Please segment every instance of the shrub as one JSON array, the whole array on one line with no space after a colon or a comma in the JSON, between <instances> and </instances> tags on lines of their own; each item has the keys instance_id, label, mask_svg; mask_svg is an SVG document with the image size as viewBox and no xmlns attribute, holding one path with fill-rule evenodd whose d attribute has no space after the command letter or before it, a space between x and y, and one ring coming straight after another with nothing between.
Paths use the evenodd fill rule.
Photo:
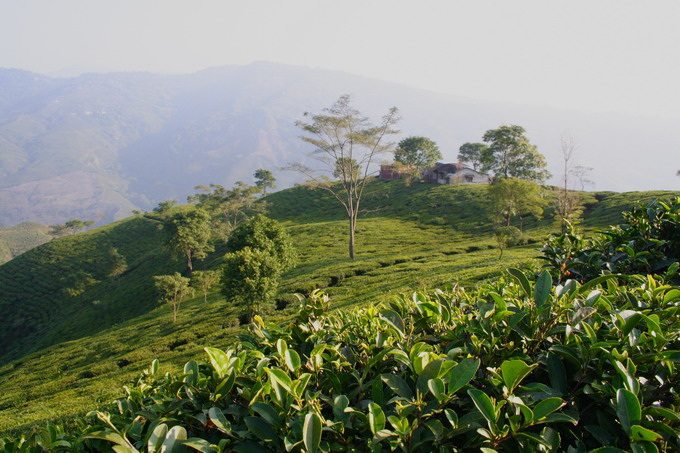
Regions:
<instances>
[{"instance_id":1,"label":"shrub","mask_svg":"<svg viewBox=\"0 0 680 453\"><path fill-rule=\"evenodd\" d=\"M667 202L655 201L645 206L638 205L629 212L623 214L625 223L610 228L591 239L586 239L580 235L570 226L565 234L550 237L542 251L542 257L547 263L547 267L562 281L568 278L575 278L583 282L596 277L603 272L626 274L649 274L666 272L672 265L680 260L680 197Z\"/></svg>"},{"instance_id":2,"label":"shrub","mask_svg":"<svg viewBox=\"0 0 680 453\"><path fill-rule=\"evenodd\" d=\"M179 443L200 451L415 451L455 451L487 449L493 451L585 451L600 448L640 451L678 450L680 422L678 394L680 382L676 365L680 338L680 290L654 278L603 276L582 285L572 279L555 288L546 270L533 283L519 270L510 270L511 276L469 293L457 287L400 297L390 303L347 312L328 312L329 299L318 291L302 301L297 320L284 327L256 318L250 333L239 336L240 344L229 352L206 347L207 361L188 361L181 375L159 374L156 360L134 385L126 387L126 395L100 412L88 415L87 424L78 433L36 435L29 441L42 446L49 440L72 450L110 450L112 442L118 451L168 450Z\"/></svg>"}]
</instances>

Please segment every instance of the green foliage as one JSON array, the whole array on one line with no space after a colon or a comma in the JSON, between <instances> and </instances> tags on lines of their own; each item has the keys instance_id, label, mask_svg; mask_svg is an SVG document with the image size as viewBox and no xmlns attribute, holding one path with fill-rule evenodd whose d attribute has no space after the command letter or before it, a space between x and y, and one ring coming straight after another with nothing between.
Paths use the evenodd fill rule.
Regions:
<instances>
[{"instance_id":1,"label":"green foliage","mask_svg":"<svg viewBox=\"0 0 680 453\"><path fill-rule=\"evenodd\" d=\"M215 249L210 242L211 237L210 218L209 214L204 210L199 208L195 208L187 212L179 212L169 217L164 221L163 228L165 235L165 246L173 253L177 256L183 256L187 262L187 267L190 273L193 271L193 260L205 258L209 252Z\"/></svg>"},{"instance_id":2,"label":"green foliage","mask_svg":"<svg viewBox=\"0 0 680 453\"><path fill-rule=\"evenodd\" d=\"M669 271L677 272L677 264L680 259L680 198L676 197L669 202L655 201L645 205L637 205L624 215L624 223L610 228L591 239L587 239L576 233L571 226L565 234L550 237L542 250L543 258L559 279L573 278L583 281L594 278L605 272L621 274L644 274L661 273Z\"/></svg>"},{"instance_id":3,"label":"green foliage","mask_svg":"<svg viewBox=\"0 0 680 453\"><path fill-rule=\"evenodd\" d=\"M239 299L245 307L244 315L249 320L260 311L261 304L269 304L278 290L281 273L291 268L295 263L297 255L289 236L278 222L258 214L247 222L241 225L230 235L227 246L231 253L226 255L222 278L222 292L229 299Z\"/></svg>"},{"instance_id":4,"label":"green foliage","mask_svg":"<svg viewBox=\"0 0 680 453\"><path fill-rule=\"evenodd\" d=\"M90 415L72 432L23 438L25 446L44 446L44 439L57 439L75 451L115 448L120 451L154 451L164 444L184 445L200 451L373 451L386 448L395 451L452 451L490 449L494 451L587 451L605 447L637 451L673 450L679 448L680 406L676 397L680 380L675 366L680 335L680 290L655 279L613 278L580 284L572 280L555 288L547 271L534 282L521 271L513 270L511 279L501 279L469 293L457 287L399 297L388 303L352 311L326 312L327 300L320 292L302 300L302 307L295 321L284 327L256 317L250 333L239 336L240 345L227 351L206 347L207 360L187 362L181 375L160 374L156 362L116 402ZM630 294L639 302L632 306Z\"/></svg>"},{"instance_id":5,"label":"green foliage","mask_svg":"<svg viewBox=\"0 0 680 453\"><path fill-rule=\"evenodd\" d=\"M512 177L540 183L549 177L544 156L538 152L535 146L531 144L525 134L525 129L516 125L502 126L497 129L487 131L482 138L484 142L489 143L489 147L482 154L482 171L493 171L495 178L507 178Z\"/></svg>"},{"instance_id":6,"label":"green foliage","mask_svg":"<svg viewBox=\"0 0 680 453\"><path fill-rule=\"evenodd\" d=\"M500 251L499 258L501 258L503 254L503 250L509 247L519 244L523 239L523 235L521 231L517 228L513 226L500 226L494 229L494 237L498 245Z\"/></svg>"},{"instance_id":7,"label":"green foliage","mask_svg":"<svg viewBox=\"0 0 680 453\"><path fill-rule=\"evenodd\" d=\"M261 304L269 303L275 295L279 285L282 268L275 255L266 250L246 246L238 251L230 253L225 256L222 278L222 293L230 300L240 301L244 307L244 315L249 320L260 311Z\"/></svg>"},{"instance_id":8,"label":"green foliage","mask_svg":"<svg viewBox=\"0 0 680 453\"><path fill-rule=\"evenodd\" d=\"M263 196L266 196L267 189L272 189L276 187L275 183L276 179L273 175L271 171L264 169L257 169L254 174L255 180L255 186L262 192Z\"/></svg>"},{"instance_id":9,"label":"green foliage","mask_svg":"<svg viewBox=\"0 0 680 453\"><path fill-rule=\"evenodd\" d=\"M481 143L465 143L459 148L458 161L468 163L472 166L474 170L478 170L482 165L488 153L488 145Z\"/></svg>"},{"instance_id":10,"label":"green foliage","mask_svg":"<svg viewBox=\"0 0 680 453\"><path fill-rule=\"evenodd\" d=\"M171 275L167 275L153 276L154 284L160 295L161 301L171 305L173 309L173 323L175 323L177 319L177 314L181 304L187 297L193 294L193 290L190 286L190 279L183 276L177 272Z\"/></svg>"},{"instance_id":11,"label":"green foliage","mask_svg":"<svg viewBox=\"0 0 680 453\"><path fill-rule=\"evenodd\" d=\"M264 213L268 205L264 202L255 203L257 200L255 196L256 192L266 190L266 186L250 186L238 180L232 189L227 189L221 185L213 184L206 186L200 185L195 187L200 192L187 198L190 203L195 203L198 208L205 210L213 216L212 223L213 235L217 238L226 239L236 226L258 213ZM264 178L260 181L266 185ZM264 173L261 177L266 178Z\"/></svg>"},{"instance_id":12,"label":"green foliage","mask_svg":"<svg viewBox=\"0 0 680 453\"><path fill-rule=\"evenodd\" d=\"M60 237L69 234L73 235L81 231L87 227L94 225L94 221L85 221L78 219L68 220L64 225L51 225L50 228L49 234L55 237Z\"/></svg>"},{"instance_id":13,"label":"green foliage","mask_svg":"<svg viewBox=\"0 0 680 453\"><path fill-rule=\"evenodd\" d=\"M218 284L220 280L221 276L219 271L215 270L205 270L203 271L195 271L191 278L191 284L202 292L204 296L204 302L208 303L207 302L207 296L210 289Z\"/></svg>"},{"instance_id":14,"label":"green foliage","mask_svg":"<svg viewBox=\"0 0 680 453\"><path fill-rule=\"evenodd\" d=\"M392 150L392 144L386 142L387 136L398 132L392 128L399 119L396 107L391 108L377 127L351 105L351 96L343 95L329 108L324 109L322 114L304 114L311 118L311 122L299 121L295 123L306 134L300 138L315 148L311 155L324 164L326 175L320 175L313 169L299 163L293 165L288 169L300 172L312 180L312 185L330 192L338 203L343 207L349 221L349 245L348 250L350 259L355 259L355 236L357 220L361 210L361 205L372 164L379 155ZM327 174L334 175L340 179L338 184L330 183Z\"/></svg>"},{"instance_id":15,"label":"green foliage","mask_svg":"<svg viewBox=\"0 0 680 453\"><path fill-rule=\"evenodd\" d=\"M535 183L517 178L505 178L488 186L489 197L491 202L492 216L493 223L499 223L499 219L504 219L505 226L510 226L511 219L517 215L520 220L520 230L523 230L523 220L525 216L531 215L537 218L543 214L543 207L547 204L546 200L542 197L539 186Z\"/></svg>"},{"instance_id":16,"label":"green foliage","mask_svg":"<svg viewBox=\"0 0 680 453\"><path fill-rule=\"evenodd\" d=\"M176 205L177 201L175 200L164 200L166 201L159 202L159 203L153 210L154 213L161 216L165 216L169 214L172 210L172 208Z\"/></svg>"},{"instance_id":17,"label":"green foliage","mask_svg":"<svg viewBox=\"0 0 680 453\"><path fill-rule=\"evenodd\" d=\"M266 251L274 257L283 271L288 270L294 266L297 259L297 255L292 243L290 236L279 222L258 214L234 230L227 241L227 247L230 252L236 252L246 247Z\"/></svg>"},{"instance_id":18,"label":"green foliage","mask_svg":"<svg viewBox=\"0 0 680 453\"><path fill-rule=\"evenodd\" d=\"M394 154L395 161L407 167L417 170L421 170L433 166L437 161L443 159L437 144L432 140L426 137L416 136L411 136L401 140L398 144Z\"/></svg>"}]
</instances>

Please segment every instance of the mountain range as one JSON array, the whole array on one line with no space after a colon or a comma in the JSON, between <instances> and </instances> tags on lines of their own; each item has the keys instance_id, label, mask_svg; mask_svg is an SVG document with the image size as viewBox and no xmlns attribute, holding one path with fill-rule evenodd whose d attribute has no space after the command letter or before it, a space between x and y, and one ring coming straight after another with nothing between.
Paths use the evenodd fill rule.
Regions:
<instances>
[{"instance_id":1,"label":"mountain range","mask_svg":"<svg viewBox=\"0 0 680 453\"><path fill-rule=\"evenodd\" d=\"M272 169L282 189L302 180L299 175L279 169L290 162L307 160L310 148L299 139L300 131L294 124L306 111L319 112L343 94L350 93L358 110L376 120L392 106L400 108L402 136L425 135L438 142L446 160L454 161L461 143L480 140L485 131L503 124L519 124L526 128L530 138L547 157L553 175L561 175L560 136L567 130L579 145L576 162L592 169L589 178L596 183L591 188L618 191L677 188L680 184L674 173L680 165L676 150L680 147L676 121L607 114L589 114L545 108L496 103L451 96L334 71L261 62L248 65L211 68L192 74L166 75L146 73L83 74L77 77L57 78L15 69L0 69L0 227L28 221L52 224L75 218L105 223L127 216L133 209L151 209L161 200L174 199L183 202L196 185L214 183L228 186L239 180L251 183L256 168Z\"/></svg>"}]
</instances>

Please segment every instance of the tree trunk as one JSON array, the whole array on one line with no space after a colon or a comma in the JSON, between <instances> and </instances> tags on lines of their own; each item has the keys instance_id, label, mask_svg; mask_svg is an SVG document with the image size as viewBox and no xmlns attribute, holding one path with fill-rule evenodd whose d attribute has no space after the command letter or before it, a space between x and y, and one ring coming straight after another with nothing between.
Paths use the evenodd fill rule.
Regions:
<instances>
[{"instance_id":1,"label":"tree trunk","mask_svg":"<svg viewBox=\"0 0 680 453\"><path fill-rule=\"evenodd\" d=\"M191 251L189 250L186 251L187 260L187 264L189 276L191 276L193 273L193 269L191 257Z\"/></svg>"},{"instance_id":2,"label":"tree trunk","mask_svg":"<svg viewBox=\"0 0 680 453\"><path fill-rule=\"evenodd\" d=\"M352 212L349 219L349 255L351 260L355 260L355 236L356 214Z\"/></svg>"}]
</instances>

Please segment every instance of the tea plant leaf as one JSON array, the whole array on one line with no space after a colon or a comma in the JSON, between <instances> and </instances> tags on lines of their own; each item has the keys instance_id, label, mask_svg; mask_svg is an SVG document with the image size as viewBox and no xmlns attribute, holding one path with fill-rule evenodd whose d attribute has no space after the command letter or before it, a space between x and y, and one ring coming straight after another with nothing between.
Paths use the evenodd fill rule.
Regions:
<instances>
[{"instance_id":1,"label":"tea plant leaf","mask_svg":"<svg viewBox=\"0 0 680 453\"><path fill-rule=\"evenodd\" d=\"M190 438L181 442L182 445L187 446L203 453L216 453L217 449L211 445L208 441L200 438Z\"/></svg>"},{"instance_id":2,"label":"tea plant leaf","mask_svg":"<svg viewBox=\"0 0 680 453\"><path fill-rule=\"evenodd\" d=\"M157 452L164 440L168 431L167 425L163 423L164 424L157 425L155 429L152 432L147 443L147 452L152 453Z\"/></svg>"},{"instance_id":3,"label":"tea plant leaf","mask_svg":"<svg viewBox=\"0 0 680 453\"><path fill-rule=\"evenodd\" d=\"M257 437L262 440L266 442L274 442L277 438L276 433L271 425L261 418L252 416L250 417L245 417L244 421L249 431Z\"/></svg>"},{"instance_id":4,"label":"tea plant leaf","mask_svg":"<svg viewBox=\"0 0 680 453\"><path fill-rule=\"evenodd\" d=\"M626 433L630 434L631 426L640 424L641 418L641 410L639 402L635 394L625 389L619 389L617 392L617 405L616 412L623 428Z\"/></svg>"},{"instance_id":5,"label":"tea plant leaf","mask_svg":"<svg viewBox=\"0 0 680 453\"><path fill-rule=\"evenodd\" d=\"M318 451L321 440L322 428L321 418L316 413L308 413L305 417L303 428L303 436L305 448L308 453L315 453Z\"/></svg>"},{"instance_id":6,"label":"tea plant leaf","mask_svg":"<svg viewBox=\"0 0 680 453\"><path fill-rule=\"evenodd\" d=\"M460 362L449 372L448 393L449 395L453 395L459 390L470 382L475 375L481 363L479 359L466 358Z\"/></svg>"},{"instance_id":7,"label":"tea plant leaf","mask_svg":"<svg viewBox=\"0 0 680 453\"><path fill-rule=\"evenodd\" d=\"M632 425L630 429L630 434L633 439L637 441L645 441L654 442L660 439L662 437L658 433L643 427L639 425Z\"/></svg>"},{"instance_id":8,"label":"tea plant leaf","mask_svg":"<svg viewBox=\"0 0 680 453\"><path fill-rule=\"evenodd\" d=\"M230 360L226 353L220 349L209 347L204 348L208 356L212 366L216 370L219 377L222 378L228 374L230 366Z\"/></svg>"},{"instance_id":9,"label":"tea plant leaf","mask_svg":"<svg viewBox=\"0 0 680 453\"><path fill-rule=\"evenodd\" d=\"M489 424L489 426L492 430L496 430L497 417L494 406L490 399L483 391L476 389L469 389L467 392L472 399L474 404L479 411Z\"/></svg>"},{"instance_id":10,"label":"tea plant leaf","mask_svg":"<svg viewBox=\"0 0 680 453\"><path fill-rule=\"evenodd\" d=\"M524 292L526 296L531 296L531 286L529 281L525 274L521 270L514 268L509 268L507 271L518 281Z\"/></svg>"},{"instance_id":11,"label":"tea plant leaf","mask_svg":"<svg viewBox=\"0 0 680 453\"><path fill-rule=\"evenodd\" d=\"M296 372L298 368L300 368L301 364L300 355L294 350L288 349L284 351L285 362L287 366L291 372Z\"/></svg>"},{"instance_id":12,"label":"tea plant leaf","mask_svg":"<svg viewBox=\"0 0 680 453\"><path fill-rule=\"evenodd\" d=\"M172 427L168 432L162 445L159 453L170 453L175 451L175 448L181 445L181 441L187 440L187 433L185 428L181 426L177 425Z\"/></svg>"},{"instance_id":13,"label":"tea plant leaf","mask_svg":"<svg viewBox=\"0 0 680 453\"><path fill-rule=\"evenodd\" d=\"M535 285L534 294L534 300L537 308L541 308L545 303L548 300L552 286L552 277L548 271L544 270L540 275Z\"/></svg>"},{"instance_id":14,"label":"tea plant leaf","mask_svg":"<svg viewBox=\"0 0 680 453\"><path fill-rule=\"evenodd\" d=\"M508 394L512 394L517 385L535 368L539 365L537 363L530 366L526 365L522 360L506 360L501 365L501 372Z\"/></svg>"},{"instance_id":15,"label":"tea plant leaf","mask_svg":"<svg viewBox=\"0 0 680 453\"><path fill-rule=\"evenodd\" d=\"M382 374L381 378L395 394L401 397L408 399L413 399L413 393L411 389L407 383L402 378L395 374Z\"/></svg>"},{"instance_id":16,"label":"tea plant leaf","mask_svg":"<svg viewBox=\"0 0 680 453\"><path fill-rule=\"evenodd\" d=\"M211 421L215 426L218 430L226 434L231 434L231 426L229 422L224 415L221 409L217 407L211 407L208 412L208 415Z\"/></svg>"},{"instance_id":17,"label":"tea plant leaf","mask_svg":"<svg viewBox=\"0 0 680 453\"><path fill-rule=\"evenodd\" d=\"M380 431L384 429L386 421L384 413L381 407L372 401L368 406L369 412L368 418L369 422L370 429L374 436Z\"/></svg>"},{"instance_id":18,"label":"tea plant leaf","mask_svg":"<svg viewBox=\"0 0 680 453\"><path fill-rule=\"evenodd\" d=\"M551 397L552 398L547 398L541 401L533 407L534 420L538 421L562 407L565 403L561 398Z\"/></svg>"}]
</instances>

